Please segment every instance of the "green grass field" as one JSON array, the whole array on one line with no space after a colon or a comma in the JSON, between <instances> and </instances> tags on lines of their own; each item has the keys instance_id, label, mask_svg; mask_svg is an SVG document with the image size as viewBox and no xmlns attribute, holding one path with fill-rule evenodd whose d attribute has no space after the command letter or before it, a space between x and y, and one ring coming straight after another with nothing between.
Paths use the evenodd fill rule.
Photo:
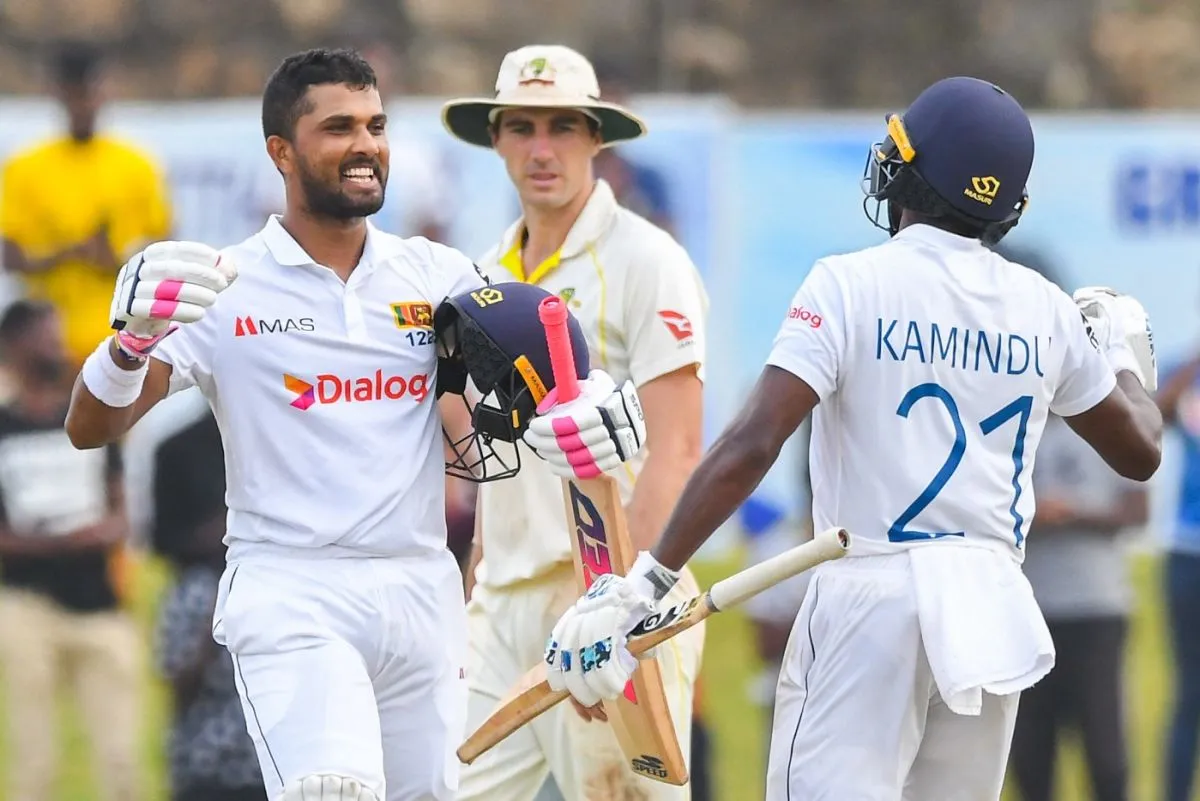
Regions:
<instances>
[{"instance_id":1,"label":"green grass field","mask_svg":"<svg viewBox=\"0 0 1200 801\"><path fill-rule=\"evenodd\" d=\"M714 769L719 801L749 801L762 798L767 722L763 712L748 702L749 682L758 668L749 627L744 618L733 611L710 618L704 669L704 709L714 735ZM1157 559L1138 556L1133 565L1138 602L1128 649L1128 701L1135 801L1158 801L1165 716L1171 692L1160 600ZM85 743L68 702L59 709L63 724L61 769L54 801L94 801ZM148 793L146 801L165 800L162 754L166 699L161 687L148 675L146 686L148 704L144 751ZM1081 763L1073 747L1061 765L1060 801L1085 801L1089 796ZM149 634L157 597L165 576L153 567L145 571L138 593L137 612ZM701 564L696 571L703 587L740 566L735 556L725 560ZM18 768L0 757L0 789L7 771ZM1016 801L1017 794L1009 791L1005 801ZM0 801L10 801L1 788Z\"/></svg>"}]
</instances>

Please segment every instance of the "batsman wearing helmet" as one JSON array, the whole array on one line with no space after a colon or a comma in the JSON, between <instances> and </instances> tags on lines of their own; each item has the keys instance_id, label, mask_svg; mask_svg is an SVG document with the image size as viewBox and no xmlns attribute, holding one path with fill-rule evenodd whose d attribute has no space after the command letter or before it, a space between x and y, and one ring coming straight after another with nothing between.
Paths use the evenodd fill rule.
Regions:
<instances>
[{"instance_id":1,"label":"batsman wearing helmet","mask_svg":"<svg viewBox=\"0 0 1200 801\"><path fill-rule=\"evenodd\" d=\"M863 183L873 220L886 208L887 242L857 252L820 259L800 285L749 401L694 472L659 541L625 577L612 577L569 610L553 630L552 645L568 656L549 667L550 685L568 688L583 705L614 696L627 676L627 660L615 658L598 667L577 663L579 649L622 638L714 529L749 495L800 423L813 413L810 464L815 529L843 526L856 538L847 557L817 567L791 633L778 683L767 784L770 801L877 799L980 801L999 798L1020 694L1054 666L1054 645L1021 567L1035 504L1030 475L1049 412L1062 416L1118 473L1136 480L1149 480L1160 464L1162 418L1151 399L1157 373L1147 313L1135 299L1104 288L1079 289L1073 298L1034 272L989 250L1022 218L1035 145L1031 122L1015 99L989 82L960 76L933 84L903 113L888 116L886 136L870 149Z\"/></svg>"},{"instance_id":2,"label":"batsman wearing helmet","mask_svg":"<svg viewBox=\"0 0 1200 801\"><path fill-rule=\"evenodd\" d=\"M646 125L628 110L602 100L593 67L583 55L563 46L530 45L507 54L500 67L494 97L453 101L444 106L443 122L454 137L497 151L521 200L522 215L478 264L493 281L516 281L540 287L561 297L581 323L591 361L617 381L635 384L645 413L646 443L637 456L609 475L619 483L634 548L650 548L701 452L701 403L707 299L697 271L684 249L660 228L619 205L610 186L593 175L593 159L602 149L643 136ZM543 460L525 459L515 481L481 487L468 622L471 646L469 731L480 725L523 673L541 660L548 629L578 595L572 556L573 534L564 510L562 483ZM463 769L459 800L532 801L550 772L567 801L589 798L686 799L690 790L637 776L624 758L603 710L561 705ZM657 651L673 725L686 758L690 743L693 688L700 666L704 630L699 626ZM685 571L674 594L681 600L697 591L693 577Z\"/></svg>"}]
</instances>

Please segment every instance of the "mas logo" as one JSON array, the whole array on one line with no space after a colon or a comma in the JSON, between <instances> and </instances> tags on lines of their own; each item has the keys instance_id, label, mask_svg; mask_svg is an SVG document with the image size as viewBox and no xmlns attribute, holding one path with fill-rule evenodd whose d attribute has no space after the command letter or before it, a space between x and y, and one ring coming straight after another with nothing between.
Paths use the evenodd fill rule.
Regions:
<instances>
[{"instance_id":1,"label":"mas logo","mask_svg":"<svg viewBox=\"0 0 1200 801\"><path fill-rule=\"evenodd\" d=\"M302 331L307 332L315 332L315 323L312 317L265 319L246 316L236 318L234 337L255 336L262 334L283 333Z\"/></svg>"},{"instance_id":2,"label":"mas logo","mask_svg":"<svg viewBox=\"0 0 1200 801\"><path fill-rule=\"evenodd\" d=\"M357 403L386 400L400 400L407 397L420 404L428 395L428 375L419 374L408 377L394 376L385 377L382 370L376 370L373 376L353 378L346 378L333 374L318 374L312 382L290 374L283 375L285 389L294 396L289 405L303 411L316 404Z\"/></svg>"},{"instance_id":3,"label":"mas logo","mask_svg":"<svg viewBox=\"0 0 1200 801\"><path fill-rule=\"evenodd\" d=\"M433 312L432 305L428 302L420 302L408 302L392 303L391 307L396 325L401 329L433 329Z\"/></svg>"}]
</instances>

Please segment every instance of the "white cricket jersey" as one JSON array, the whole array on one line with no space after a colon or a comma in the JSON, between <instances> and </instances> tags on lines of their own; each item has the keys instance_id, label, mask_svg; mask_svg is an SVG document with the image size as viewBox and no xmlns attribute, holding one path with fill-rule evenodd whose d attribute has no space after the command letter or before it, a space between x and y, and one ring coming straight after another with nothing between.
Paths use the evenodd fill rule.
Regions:
<instances>
[{"instance_id":1,"label":"white cricket jersey","mask_svg":"<svg viewBox=\"0 0 1200 801\"><path fill-rule=\"evenodd\" d=\"M445 549L444 462L440 416L435 402L436 358L432 324L434 311L445 297L482 286L485 281L464 254L421 238L402 239L369 226L361 261L345 283L331 270L315 263L273 216L261 232L221 253L236 264L239 275L199 322L184 325L161 343L152 356L172 365L171 392L196 385L211 404L221 431L226 460L229 558L275 546L323 550L332 555L401 555Z\"/></svg>"},{"instance_id":2,"label":"white cricket jersey","mask_svg":"<svg viewBox=\"0 0 1200 801\"><path fill-rule=\"evenodd\" d=\"M1035 272L1007 261L978 242L925 225L912 225L881 246L818 261L795 296L767 362L802 378L821 398L813 417L810 463L815 530L841 525L858 537L858 553L878 553L938 541L965 541L1010 554L1019 562L1035 506L1031 482L1035 454L1050 410L1067 418L1092 408L1115 388L1115 373L1091 341L1090 331L1070 296Z\"/></svg>"},{"instance_id":3,"label":"white cricket jersey","mask_svg":"<svg viewBox=\"0 0 1200 801\"><path fill-rule=\"evenodd\" d=\"M698 272L685 250L668 233L618 204L608 183L600 180L560 249L529 276L530 281L564 299L581 325L588 341L591 366L608 372L619 385L628 379L638 386L679 369L696 364L703 379L704 331L708 300ZM476 574L477 582L495 589L534 579L572 560L571 532L567 525L561 482L528 448L521 444L521 469L515 478L480 486L481 526L484 558ZM477 263L493 283L524 280L520 260L524 219L511 226L500 242ZM609 474L618 482L625 504L631 500L633 485L648 453L645 448L621 469Z\"/></svg>"}]
</instances>

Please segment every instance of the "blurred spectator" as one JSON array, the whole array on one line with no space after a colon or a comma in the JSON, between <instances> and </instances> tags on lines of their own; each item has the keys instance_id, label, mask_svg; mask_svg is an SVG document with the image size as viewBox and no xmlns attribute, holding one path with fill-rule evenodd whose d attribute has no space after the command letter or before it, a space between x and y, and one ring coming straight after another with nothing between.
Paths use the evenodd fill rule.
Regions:
<instances>
[{"instance_id":1,"label":"blurred spectator","mask_svg":"<svg viewBox=\"0 0 1200 801\"><path fill-rule=\"evenodd\" d=\"M68 354L77 365L110 333L109 308L114 278L121 264L148 241L166 238L171 224L165 182L153 160L132 145L97 132L97 121L104 99L100 60L96 52L82 44L64 47L54 67L55 89L68 123L65 134L35 145L13 156L3 168L0 224L5 270L20 274L29 295L52 302L63 315Z\"/></svg>"},{"instance_id":2,"label":"blurred spectator","mask_svg":"<svg viewBox=\"0 0 1200 801\"><path fill-rule=\"evenodd\" d=\"M660 171L632 160L614 148L604 148L594 160L595 177L608 182L620 204L649 220L665 230L674 234L674 220L666 180ZM602 98L606 101L629 107L629 83L627 77L613 65L596 64L596 70Z\"/></svg>"},{"instance_id":3,"label":"blurred spectator","mask_svg":"<svg viewBox=\"0 0 1200 801\"><path fill-rule=\"evenodd\" d=\"M0 649L10 730L9 798L15 801L50 799L60 745L55 729L60 682L69 682L93 751L97 793L107 801L135 801L141 797L138 760L141 714L141 645L134 621L120 608L107 554L129 533L123 513L119 449L75 450L63 429L69 397L71 372L58 313L49 304L23 300L11 304L0 321L0 352L15 379L15 396L0 411L0 632Z\"/></svg>"},{"instance_id":4,"label":"blurred spectator","mask_svg":"<svg viewBox=\"0 0 1200 801\"><path fill-rule=\"evenodd\" d=\"M225 564L225 476L223 450L215 418L207 408L199 415L190 415L186 426L162 440L153 459L153 507L150 530L153 547L173 568L175 583L169 588L159 614L157 645L158 668L171 687L173 714L168 752L172 801L262 801L264 794L261 772L235 684L234 664L229 654L214 641L211 631L218 587Z\"/></svg>"},{"instance_id":5,"label":"blurred spectator","mask_svg":"<svg viewBox=\"0 0 1200 801\"><path fill-rule=\"evenodd\" d=\"M1166 594L1175 673L1175 696L1169 736L1165 798L1169 801L1191 801L1200 736L1200 354L1180 365L1165 371L1158 400L1166 423L1179 432L1183 445L1183 468L1176 515L1170 531L1165 560Z\"/></svg>"},{"instance_id":6,"label":"blurred spectator","mask_svg":"<svg viewBox=\"0 0 1200 801\"><path fill-rule=\"evenodd\" d=\"M1037 505L1026 547L1025 571L1050 630L1056 649L1056 665L1044 680L1022 693L1011 751L1014 774L1024 801L1048 801L1056 797L1053 786L1058 746L1069 727L1080 731L1094 798L1103 801L1125 801L1129 796L1129 762L1123 701L1124 649L1132 599L1125 555L1115 538L1129 528L1146 524L1149 515L1145 485L1119 477L1062 419L1051 415L1038 449L1033 479Z\"/></svg>"}]
</instances>

